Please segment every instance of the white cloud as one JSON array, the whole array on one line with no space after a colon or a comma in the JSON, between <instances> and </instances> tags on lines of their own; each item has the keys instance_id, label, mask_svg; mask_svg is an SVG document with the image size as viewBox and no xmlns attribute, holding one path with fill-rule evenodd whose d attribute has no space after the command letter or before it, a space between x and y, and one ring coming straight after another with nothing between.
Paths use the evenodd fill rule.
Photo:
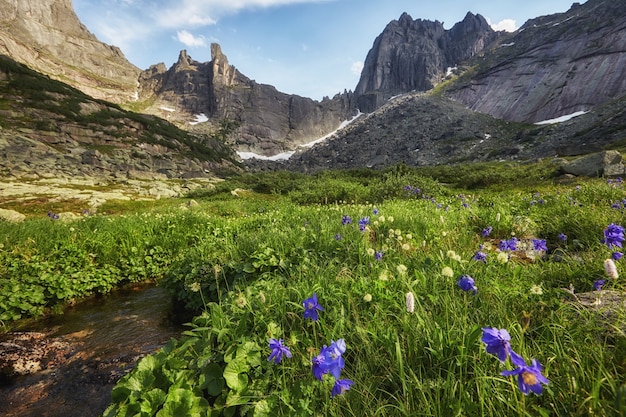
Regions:
<instances>
[{"instance_id":1,"label":"white cloud","mask_svg":"<svg viewBox=\"0 0 626 417\"><path fill-rule=\"evenodd\" d=\"M158 26L166 28L177 28L187 26L196 27L216 24L219 19L223 16L239 12L244 9L265 8L294 4L311 3L317 3L330 0L184 0L180 1L169 1L170 4L156 14L156 19Z\"/></svg>"},{"instance_id":2,"label":"white cloud","mask_svg":"<svg viewBox=\"0 0 626 417\"><path fill-rule=\"evenodd\" d=\"M517 30L516 20L512 19L504 19L497 23L493 24L490 20L491 19L487 19L488 22L492 28L493 29L497 31L502 31L513 32Z\"/></svg>"},{"instance_id":3,"label":"white cloud","mask_svg":"<svg viewBox=\"0 0 626 417\"><path fill-rule=\"evenodd\" d=\"M177 40L185 45L189 47L202 47L207 46L206 38L202 36L195 36L191 33L185 30L177 31Z\"/></svg>"},{"instance_id":4,"label":"white cloud","mask_svg":"<svg viewBox=\"0 0 626 417\"><path fill-rule=\"evenodd\" d=\"M360 75L363 69L364 65L363 61L357 61L351 64L351 72L356 75Z\"/></svg>"}]
</instances>

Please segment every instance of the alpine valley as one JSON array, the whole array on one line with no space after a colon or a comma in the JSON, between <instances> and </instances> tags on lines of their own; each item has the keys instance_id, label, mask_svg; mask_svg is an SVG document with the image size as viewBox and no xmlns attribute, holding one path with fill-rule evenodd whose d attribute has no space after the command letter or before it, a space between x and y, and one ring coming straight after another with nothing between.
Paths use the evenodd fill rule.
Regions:
<instances>
[{"instance_id":1,"label":"alpine valley","mask_svg":"<svg viewBox=\"0 0 626 417\"><path fill-rule=\"evenodd\" d=\"M531 19L514 33L495 32L481 15L470 13L448 30L440 22L415 19L406 13L389 23L373 43L354 91L344 91L320 101L279 92L273 87L248 78L232 65L218 43L211 45L211 62L197 62L183 50L170 69L160 62L143 71L129 63L117 47L103 44L78 20L70 0L0 0L0 171L6 177L53 175L111 176L132 174L173 178L209 176L231 171L284 169L308 172L331 168L381 167L402 163L411 166L499 160L531 160L582 155L605 150L621 150L626 144L626 1L590 0L557 14ZM240 155L257 154L259 158L241 160Z\"/></svg>"}]
</instances>

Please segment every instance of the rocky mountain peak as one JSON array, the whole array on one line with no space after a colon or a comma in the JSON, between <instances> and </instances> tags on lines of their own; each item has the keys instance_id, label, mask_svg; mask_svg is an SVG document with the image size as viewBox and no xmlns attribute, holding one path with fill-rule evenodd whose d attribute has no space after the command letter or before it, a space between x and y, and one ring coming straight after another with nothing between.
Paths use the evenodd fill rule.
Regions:
<instances>
[{"instance_id":1,"label":"rocky mountain peak","mask_svg":"<svg viewBox=\"0 0 626 417\"><path fill-rule=\"evenodd\" d=\"M445 30L442 22L418 19L414 20L407 13L403 13L398 20L391 21L374 42L372 49L368 53L360 79L355 91L357 105L362 112L370 112L381 106L386 100L392 96L413 91L426 91L431 89L442 80L448 68L478 53L498 37L482 16L468 13L463 21L456 24L449 30Z\"/></svg>"},{"instance_id":2,"label":"rocky mountain peak","mask_svg":"<svg viewBox=\"0 0 626 417\"><path fill-rule=\"evenodd\" d=\"M181 50L177 61L175 65L176 68L183 68L190 67L194 61L193 61L189 55L188 55L186 50Z\"/></svg>"},{"instance_id":3,"label":"rocky mountain peak","mask_svg":"<svg viewBox=\"0 0 626 417\"><path fill-rule=\"evenodd\" d=\"M35 70L73 85L91 96L115 102L131 101L135 94L136 84L140 70L126 60L119 48L102 43L80 22L73 9L71 0L0 0L0 53L11 57Z\"/></svg>"},{"instance_id":4,"label":"rocky mountain peak","mask_svg":"<svg viewBox=\"0 0 626 417\"><path fill-rule=\"evenodd\" d=\"M538 17L528 21L515 33L506 35L506 39L483 59L472 62L475 70L468 82L461 82L451 89L449 96L476 111L489 114L495 117L522 122L538 122L582 111L588 111L595 106L620 97L626 94L626 7L626 2L609 0L589 0L583 4L574 4L567 12Z\"/></svg>"}]
</instances>

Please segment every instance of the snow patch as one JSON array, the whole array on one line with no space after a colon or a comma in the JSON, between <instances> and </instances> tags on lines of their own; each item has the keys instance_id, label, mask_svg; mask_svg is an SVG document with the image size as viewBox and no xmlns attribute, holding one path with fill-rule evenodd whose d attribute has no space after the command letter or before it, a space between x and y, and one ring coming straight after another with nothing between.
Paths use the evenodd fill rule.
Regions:
<instances>
[{"instance_id":1,"label":"snow patch","mask_svg":"<svg viewBox=\"0 0 626 417\"><path fill-rule=\"evenodd\" d=\"M175 109L169 107L161 106L160 109L168 112L175 112Z\"/></svg>"},{"instance_id":2,"label":"snow patch","mask_svg":"<svg viewBox=\"0 0 626 417\"><path fill-rule=\"evenodd\" d=\"M573 113L555 118L542 121L534 123L536 125L552 124L564 122L569 120L575 117L589 113L586 111L578 111Z\"/></svg>"},{"instance_id":3,"label":"snow patch","mask_svg":"<svg viewBox=\"0 0 626 417\"><path fill-rule=\"evenodd\" d=\"M191 122L188 123L191 125L195 125L209 121L209 119L204 113L200 113L202 114L195 115L195 120Z\"/></svg>"},{"instance_id":4,"label":"snow patch","mask_svg":"<svg viewBox=\"0 0 626 417\"><path fill-rule=\"evenodd\" d=\"M254 153L254 152L238 152L237 153L242 160L250 159L254 158L256 159L273 161L284 160L288 159L296 153L293 151L285 152L270 156L266 156Z\"/></svg>"},{"instance_id":5,"label":"snow patch","mask_svg":"<svg viewBox=\"0 0 626 417\"><path fill-rule=\"evenodd\" d=\"M277 154L270 156L266 156L257 154L253 152L242 152L238 151L237 153L242 160L250 159L254 158L262 160L276 161L281 160L287 160L291 158L297 151L290 151ZM299 148L311 148L316 144L320 143L324 141L351 123L363 114L360 110L354 117L348 120L343 121L337 129L330 133L322 137L315 140L299 146Z\"/></svg>"},{"instance_id":6,"label":"snow patch","mask_svg":"<svg viewBox=\"0 0 626 417\"><path fill-rule=\"evenodd\" d=\"M509 42L511 43L501 44L500 47L510 47L515 45L515 42Z\"/></svg>"},{"instance_id":7,"label":"snow patch","mask_svg":"<svg viewBox=\"0 0 626 417\"><path fill-rule=\"evenodd\" d=\"M454 67L447 67L445 76L446 78L452 75L454 71L458 69L456 66Z\"/></svg>"}]
</instances>

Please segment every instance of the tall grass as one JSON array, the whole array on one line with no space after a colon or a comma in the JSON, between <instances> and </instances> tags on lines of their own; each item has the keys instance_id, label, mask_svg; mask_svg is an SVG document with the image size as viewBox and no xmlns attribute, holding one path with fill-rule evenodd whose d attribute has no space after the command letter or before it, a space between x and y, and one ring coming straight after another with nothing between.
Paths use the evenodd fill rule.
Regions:
<instances>
[{"instance_id":1,"label":"tall grass","mask_svg":"<svg viewBox=\"0 0 626 417\"><path fill-rule=\"evenodd\" d=\"M28 253L69 268L67 258L79 259L89 253L97 271L107 265L121 275L146 269L196 316L183 336L141 362L135 370L121 380L112 392L112 404L104 415L321 416L618 415L625 412L626 337L623 308L609 304L609 297L622 297L624 286L620 278L612 282L605 275L602 262L614 252L600 241L608 223L624 224L623 186L598 180L577 185L541 185L464 190L451 188L413 173L391 171L372 178L335 178L342 188L355 191L333 201L321 187L302 202L304 184L317 179L294 179L286 192L266 188L264 196L254 192L196 194L197 206L121 216L96 216L68 224L33 219L20 226L1 224L3 267L12 283L25 278L25 271L15 275L21 254ZM485 326L509 330L512 348L527 361L538 359L549 382L541 395L522 395L514 378L499 375L513 366L487 353L481 338ZM355 383L341 395L330 397L334 379L328 374L319 382L311 373L311 361L323 346L340 339L346 340L342 377ZM523 249L505 253L497 248L500 241L514 236L526 243L545 238L548 248L546 253ZM282 339L294 356L277 364L267 361L269 338ZM303 318L303 301L315 293L324 309L316 322ZM591 291L594 280L605 278L604 290L591 295L602 299L596 307L576 301ZM461 275L473 276L478 290L475 296L456 285ZM149 251L158 248L157 267L150 271ZM404 294L414 293L414 311L407 312ZM239 178L237 188L255 189L254 181ZM479 249L487 255L486 262L472 259ZM367 216L370 223L361 230L358 222ZM374 195L394 196L369 200ZM481 234L490 225L490 235Z\"/></svg>"}]
</instances>

